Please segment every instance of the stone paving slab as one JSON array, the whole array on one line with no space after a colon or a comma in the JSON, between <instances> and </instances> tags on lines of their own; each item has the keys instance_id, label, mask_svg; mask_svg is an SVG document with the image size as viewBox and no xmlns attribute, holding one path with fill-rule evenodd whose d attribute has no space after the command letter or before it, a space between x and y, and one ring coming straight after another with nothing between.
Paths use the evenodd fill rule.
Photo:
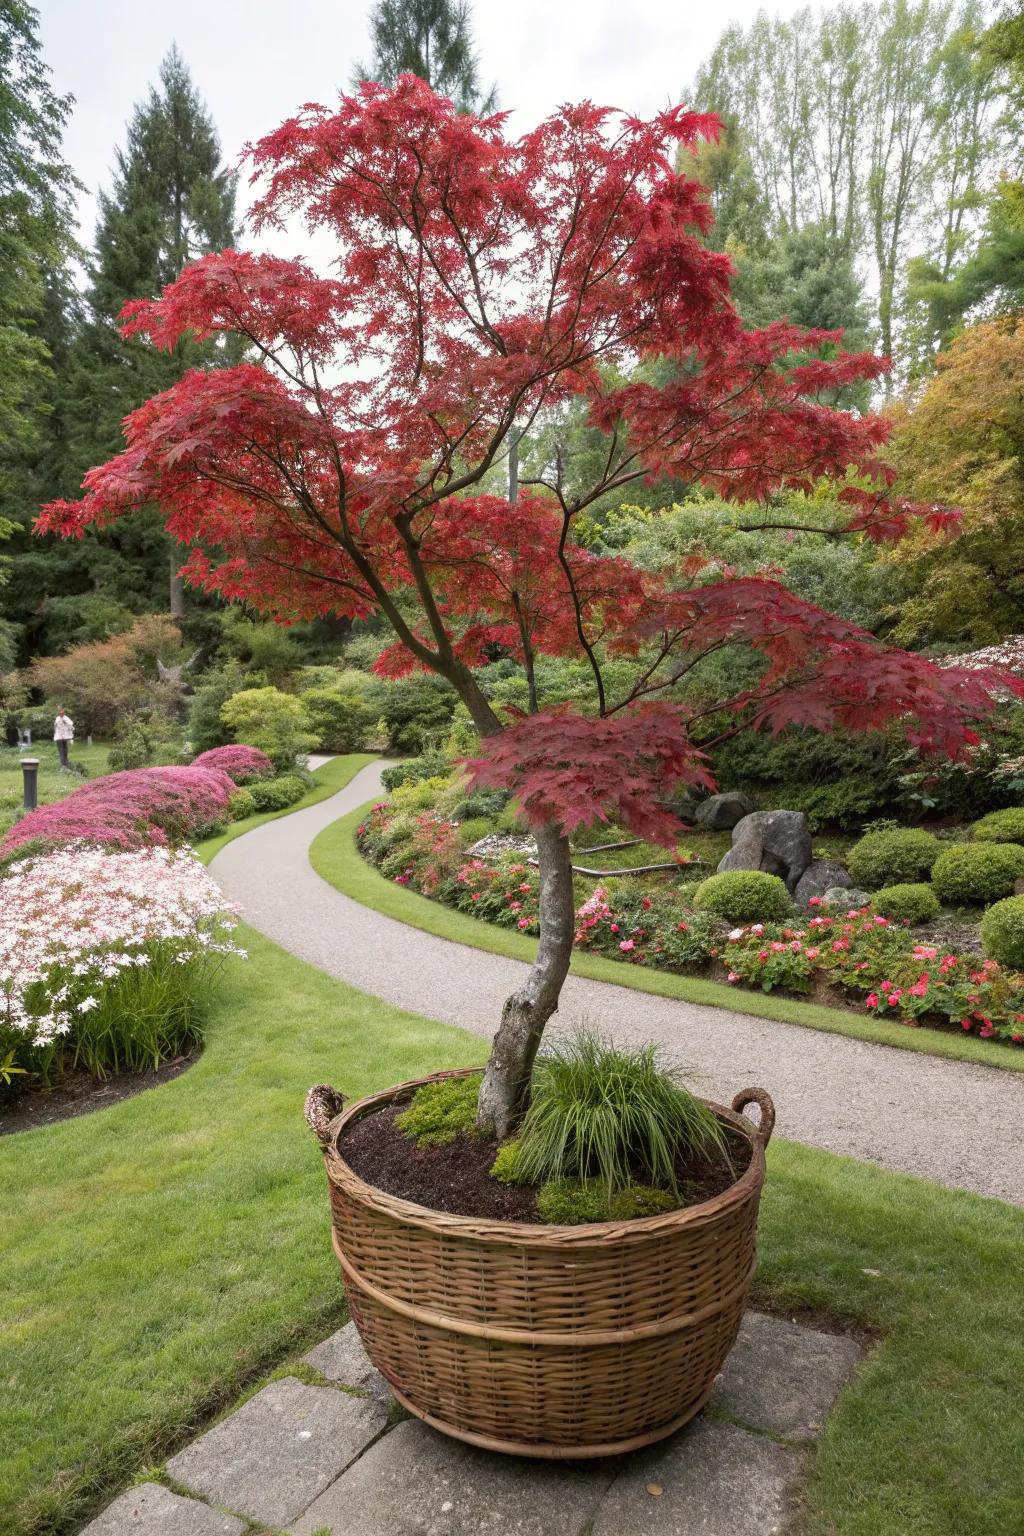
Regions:
<instances>
[{"instance_id":1,"label":"stone paving slab","mask_svg":"<svg viewBox=\"0 0 1024 1536\"><path fill-rule=\"evenodd\" d=\"M783 1528L787 1498L801 1469L801 1455L759 1435L721 1421L702 1419L662 1444L629 1458L602 1502L592 1528L592 1536L777 1536Z\"/></svg>"},{"instance_id":2,"label":"stone paving slab","mask_svg":"<svg viewBox=\"0 0 1024 1536\"><path fill-rule=\"evenodd\" d=\"M317 1499L290 1530L297 1536L308 1536L325 1527L335 1536L578 1536L594 1516L616 1470L611 1462L584 1464L535 1461L489 1453L437 1433L417 1420L408 1420L393 1429Z\"/></svg>"},{"instance_id":3,"label":"stone paving slab","mask_svg":"<svg viewBox=\"0 0 1024 1536\"><path fill-rule=\"evenodd\" d=\"M379 1402L326 1387L310 1387L290 1376L269 1385L168 1463L168 1472L179 1484L253 1520L275 1527L286 1526L363 1451L386 1426L387 1412Z\"/></svg>"},{"instance_id":4,"label":"stone paving slab","mask_svg":"<svg viewBox=\"0 0 1024 1536\"><path fill-rule=\"evenodd\" d=\"M179 1496L158 1484L146 1483L126 1491L98 1517L86 1527L80 1536L241 1536L245 1528L241 1519L212 1509L206 1504Z\"/></svg>"},{"instance_id":5,"label":"stone paving slab","mask_svg":"<svg viewBox=\"0 0 1024 1536\"><path fill-rule=\"evenodd\" d=\"M791 1441L813 1438L863 1354L860 1345L849 1337L821 1332L758 1312L746 1313L736 1345L727 1360L710 1404L759 1430Z\"/></svg>"},{"instance_id":6,"label":"stone paving slab","mask_svg":"<svg viewBox=\"0 0 1024 1536\"><path fill-rule=\"evenodd\" d=\"M383 1375L371 1364L354 1323L350 1322L302 1357L304 1363L316 1370L327 1380L369 1392L382 1401L391 1402L391 1390Z\"/></svg>"}]
</instances>

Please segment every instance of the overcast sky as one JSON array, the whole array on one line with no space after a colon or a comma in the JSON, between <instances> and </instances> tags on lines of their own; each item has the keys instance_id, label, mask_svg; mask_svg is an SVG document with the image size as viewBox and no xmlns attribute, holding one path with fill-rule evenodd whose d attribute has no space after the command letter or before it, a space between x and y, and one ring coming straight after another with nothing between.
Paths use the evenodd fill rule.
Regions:
<instances>
[{"instance_id":1,"label":"overcast sky","mask_svg":"<svg viewBox=\"0 0 1024 1536\"><path fill-rule=\"evenodd\" d=\"M270 130L305 101L331 102L347 83L355 60L368 58L367 0L173 0L38 0L43 47L58 92L71 92L77 100L65 141L66 156L89 191L81 200L81 239L89 245L93 236L96 189L109 184L113 147L121 142L134 103L143 97L169 47L176 41L216 122L226 159L233 162L245 142ZM512 126L529 127L562 102L586 98L645 114L677 101L721 31L731 20L749 24L761 7L758 0L543 0L474 0L475 33L485 82L497 81L501 106L515 110ZM778 0L765 6L772 14L788 15L800 8L800 0Z\"/></svg>"}]
</instances>

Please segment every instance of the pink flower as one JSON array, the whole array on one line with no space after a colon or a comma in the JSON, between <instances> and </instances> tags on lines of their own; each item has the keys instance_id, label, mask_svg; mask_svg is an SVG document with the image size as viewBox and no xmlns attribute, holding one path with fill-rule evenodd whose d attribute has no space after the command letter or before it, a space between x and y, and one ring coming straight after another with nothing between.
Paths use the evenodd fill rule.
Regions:
<instances>
[{"instance_id":1,"label":"pink flower","mask_svg":"<svg viewBox=\"0 0 1024 1536\"><path fill-rule=\"evenodd\" d=\"M815 947L807 947L804 952L806 958L813 961L819 956L819 949Z\"/></svg>"},{"instance_id":2,"label":"pink flower","mask_svg":"<svg viewBox=\"0 0 1024 1536\"><path fill-rule=\"evenodd\" d=\"M679 921L676 926L678 932L689 932L689 926L685 921Z\"/></svg>"},{"instance_id":3,"label":"pink flower","mask_svg":"<svg viewBox=\"0 0 1024 1536\"><path fill-rule=\"evenodd\" d=\"M764 931L764 925L760 923L751 926L750 933L755 936L761 936Z\"/></svg>"},{"instance_id":4,"label":"pink flower","mask_svg":"<svg viewBox=\"0 0 1024 1536\"><path fill-rule=\"evenodd\" d=\"M849 941L845 939L841 939L832 942L831 947L833 952L839 952L848 951L850 947Z\"/></svg>"},{"instance_id":5,"label":"pink flower","mask_svg":"<svg viewBox=\"0 0 1024 1536\"><path fill-rule=\"evenodd\" d=\"M649 897L645 896L642 900L641 905L643 910L650 910L652 903Z\"/></svg>"},{"instance_id":6,"label":"pink flower","mask_svg":"<svg viewBox=\"0 0 1024 1536\"><path fill-rule=\"evenodd\" d=\"M812 906L817 907L822 905L822 898L818 896L815 896L808 899L808 906Z\"/></svg>"},{"instance_id":7,"label":"pink flower","mask_svg":"<svg viewBox=\"0 0 1024 1536\"><path fill-rule=\"evenodd\" d=\"M918 958L923 958L932 959L939 953L935 947L924 945L916 945L913 949L913 955Z\"/></svg>"},{"instance_id":8,"label":"pink flower","mask_svg":"<svg viewBox=\"0 0 1024 1536\"><path fill-rule=\"evenodd\" d=\"M635 947L635 942L631 939L627 939L620 942L619 947L620 951L625 952L631 952Z\"/></svg>"},{"instance_id":9,"label":"pink flower","mask_svg":"<svg viewBox=\"0 0 1024 1536\"><path fill-rule=\"evenodd\" d=\"M737 973L730 970L727 975L727 981L730 983L735 983L740 979Z\"/></svg>"},{"instance_id":10,"label":"pink flower","mask_svg":"<svg viewBox=\"0 0 1024 1536\"><path fill-rule=\"evenodd\" d=\"M522 882L518 888L520 892L529 892L531 889L531 884L528 882Z\"/></svg>"},{"instance_id":11,"label":"pink flower","mask_svg":"<svg viewBox=\"0 0 1024 1536\"><path fill-rule=\"evenodd\" d=\"M879 995L873 991L866 998L866 1005L869 1009L873 1009L877 1007L879 1003Z\"/></svg>"},{"instance_id":12,"label":"pink flower","mask_svg":"<svg viewBox=\"0 0 1024 1536\"><path fill-rule=\"evenodd\" d=\"M612 933L616 933L620 932L620 926L616 923L610 923L610 930Z\"/></svg>"},{"instance_id":13,"label":"pink flower","mask_svg":"<svg viewBox=\"0 0 1024 1536\"><path fill-rule=\"evenodd\" d=\"M518 921L517 925L520 930L530 927L531 919L528 917L521 917Z\"/></svg>"},{"instance_id":14,"label":"pink flower","mask_svg":"<svg viewBox=\"0 0 1024 1536\"><path fill-rule=\"evenodd\" d=\"M902 995L902 990L896 987L886 998L887 1004L891 1007L896 1006Z\"/></svg>"}]
</instances>

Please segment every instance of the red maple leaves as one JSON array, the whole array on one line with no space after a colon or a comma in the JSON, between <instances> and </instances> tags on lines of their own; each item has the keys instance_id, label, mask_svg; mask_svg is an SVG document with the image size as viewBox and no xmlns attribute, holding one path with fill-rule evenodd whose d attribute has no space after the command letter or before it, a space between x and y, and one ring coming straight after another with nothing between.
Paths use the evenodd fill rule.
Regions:
<instances>
[{"instance_id":1,"label":"red maple leaves","mask_svg":"<svg viewBox=\"0 0 1024 1536\"><path fill-rule=\"evenodd\" d=\"M880 359L836 353L837 336L778 324L746 333L729 299L730 260L702 242L712 218L703 188L671 168L672 146L716 133L715 120L675 109L643 122L585 104L564 108L521 139L507 139L503 113L478 121L408 75L391 91L367 84L333 110L310 106L250 149L257 227L273 228L296 216L337 246L330 277L293 258L229 251L197 261L158 299L127 306L125 328L170 348L186 333L240 337L247 362L186 377L125 420L126 450L86 476L84 500L45 507L38 526L74 535L155 502L188 555L188 579L283 621L330 612L357 618L382 611L397 636L382 668L427 667L451 681L490 744L480 775L506 774L532 815L554 815L567 826L614 809L632 827L668 835L652 804L672 780L707 773L690 740L715 710L758 724L873 725L905 714L910 731L955 752L987 700L985 685L885 648L767 581L728 581L677 592L672 578L588 553L573 536L577 517L598 498L663 473L743 501L837 477L854 531L893 539L919 511L938 524L950 514L896 501L882 452L887 424L822 405L828 390L882 371ZM484 490L513 433L574 399L608 444L587 485L569 498L557 464L514 504ZM496 653L515 655L531 678L538 654L577 656L591 669L598 717L550 711L504 730L478 683L479 663ZM731 645L755 650L761 662L740 694L697 707L681 682L704 657ZM661 358L660 385L638 376L638 360ZM622 688L621 660L634 658L632 681Z\"/></svg>"}]
</instances>

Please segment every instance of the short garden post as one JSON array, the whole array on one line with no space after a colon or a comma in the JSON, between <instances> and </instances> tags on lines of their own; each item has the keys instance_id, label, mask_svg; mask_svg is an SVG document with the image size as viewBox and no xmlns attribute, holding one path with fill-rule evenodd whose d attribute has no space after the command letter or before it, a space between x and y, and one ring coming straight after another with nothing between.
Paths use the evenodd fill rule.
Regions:
<instances>
[{"instance_id":1,"label":"short garden post","mask_svg":"<svg viewBox=\"0 0 1024 1536\"><path fill-rule=\"evenodd\" d=\"M39 760L34 758L21 758L21 764L23 771L23 807L26 812L36 810L38 802L38 774Z\"/></svg>"}]
</instances>

